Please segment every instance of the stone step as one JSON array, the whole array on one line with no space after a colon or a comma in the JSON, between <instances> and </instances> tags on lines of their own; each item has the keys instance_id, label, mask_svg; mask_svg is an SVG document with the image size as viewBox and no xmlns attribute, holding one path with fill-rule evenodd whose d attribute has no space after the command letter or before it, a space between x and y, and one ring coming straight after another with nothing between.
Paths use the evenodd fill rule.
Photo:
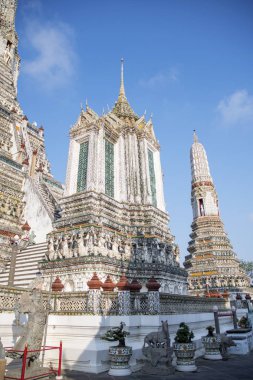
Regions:
<instances>
[{"instance_id":1,"label":"stone step","mask_svg":"<svg viewBox=\"0 0 253 380\"><path fill-rule=\"evenodd\" d=\"M47 248L47 242L42 242L44 243L39 243L28 247L22 251L18 252L16 260L16 265L14 281L14 286L27 287L31 281L35 278L38 271L38 262L44 259ZM10 262L8 262L6 269L3 273L0 273L0 285L8 285L8 280L9 274Z\"/></svg>"}]
</instances>

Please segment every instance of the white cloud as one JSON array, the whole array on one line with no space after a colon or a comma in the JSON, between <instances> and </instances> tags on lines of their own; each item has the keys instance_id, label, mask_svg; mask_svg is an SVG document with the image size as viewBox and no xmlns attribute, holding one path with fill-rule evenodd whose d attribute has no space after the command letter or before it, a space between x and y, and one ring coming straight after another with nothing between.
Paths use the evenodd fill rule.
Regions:
<instances>
[{"instance_id":1,"label":"white cloud","mask_svg":"<svg viewBox=\"0 0 253 380\"><path fill-rule=\"evenodd\" d=\"M139 82L140 85L147 88L152 88L164 86L170 84L170 83L178 81L178 70L175 68L170 68L168 71L164 72L160 72L147 79L141 79Z\"/></svg>"},{"instance_id":2,"label":"white cloud","mask_svg":"<svg viewBox=\"0 0 253 380\"><path fill-rule=\"evenodd\" d=\"M233 93L229 96L221 100L217 106L217 110L222 118L222 122L227 125L242 124L246 124L253 121L253 96L248 94L247 90L243 89L244 90L239 90Z\"/></svg>"},{"instance_id":3,"label":"white cloud","mask_svg":"<svg viewBox=\"0 0 253 380\"><path fill-rule=\"evenodd\" d=\"M71 29L68 25L61 23L50 23L41 25L37 22L32 22L29 26L27 33L28 44L33 48L36 53L34 58L32 58L23 62L23 71L45 87L50 89L61 86L68 83L74 72L74 64L76 57L73 47L72 41L73 39L73 33Z\"/></svg>"}]
</instances>

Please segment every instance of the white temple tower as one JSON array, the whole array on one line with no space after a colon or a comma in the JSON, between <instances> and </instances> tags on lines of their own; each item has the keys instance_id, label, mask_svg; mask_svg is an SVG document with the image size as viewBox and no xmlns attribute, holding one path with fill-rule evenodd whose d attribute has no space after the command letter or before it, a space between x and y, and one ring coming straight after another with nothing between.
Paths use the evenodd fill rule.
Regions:
<instances>
[{"instance_id":1,"label":"white temple tower","mask_svg":"<svg viewBox=\"0 0 253 380\"><path fill-rule=\"evenodd\" d=\"M249 286L249 280L245 273L239 266L239 261L225 232L223 224L219 214L218 199L210 171L206 153L204 147L198 140L196 133L194 131L194 142L191 148L190 154L191 166L192 182L191 201L193 213L193 218L191 238L188 248L189 254L185 259L184 265L188 272L188 276L189 289L194 293L206 290L214 290L235 292Z\"/></svg>"},{"instance_id":2,"label":"white temple tower","mask_svg":"<svg viewBox=\"0 0 253 380\"><path fill-rule=\"evenodd\" d=\"M179 252L168 227L168 215L165 210L162 174L160 159L160 148L154 133L152 120L146 121L144 116L140 117L135 114L125 96L122 60L121 65L121 80L119 96L112 111L100 117L87 105L70 131L70 142L65 195L61 202L61 218L54 223L54 230L49 236L48 262L42 265L43 274L49 282L49 274L56 260L60 260L57 266L57 273L68 289L72 290L87 289L86 284L95 269L103 281L109 273L116 282L123 270L130 279L135 277L143 283L153 274L161 284L163 291L174 293L186 293L186 272L179 266L178 259ZM76 273L77 263L80 270Z\"/></svg>"},{"instance_id":3,"label":"white temple tower","mask_svg":"<svg viewBox=\"0 0 253 380\"><path fill-rule=\"evenodd\" d=\"M17 0L0 0L0 272L6 270L6 265L10 258L14 256L13 244L15 236L15 242L23 243L19 238L23 235L22 226L27 221L36 237L36 242L45 241L46 235L52 228L52 222L57 211L57 198L62 195L63 189L61 184L55 180L50 172L50 165L46 157L43 127L39 127L34 123L30 123L24 114L17 98L17 83L19 72L20 58L18 52L18 38L15 28L15 20ZM12 262L11 267L15 269Z\"/></svg>"}]
</instances>

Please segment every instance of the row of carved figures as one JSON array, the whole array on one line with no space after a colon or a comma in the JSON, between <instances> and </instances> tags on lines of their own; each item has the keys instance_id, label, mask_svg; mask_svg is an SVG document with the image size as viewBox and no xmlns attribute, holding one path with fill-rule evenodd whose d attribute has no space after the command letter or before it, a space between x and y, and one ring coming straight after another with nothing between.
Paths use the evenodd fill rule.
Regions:
<instances>
[{"instance_id":1,"label":"row of carved figures","mask_svg":"<svg viewBox=\"0 0 253 380\"><path fill-rule=\"evenodd\" d=\"M243 287L248 286L248 283L246 278L238 277L224 277L220 276L222 277L215 277L211 278L208 280L205 278L193 279L189 281L189 288L192 289L200 289L208 286L212 288L213 287Z\"/></svg>"},{"instance_id":2,"label":"row of carved figures","mask_svg":"<svg viewBox=\"0 0 253 380\"><path fill-rule=\"evenodd\" d=\"M122 254L126 260L131 258L131 240L128 238L124 238L114 234L110 234L103 231L97 231L93 228L91 228L85 232L80 230L78 233L71 233L58 237L50 237L48 241L48 251L47 256L48 260L54 260L58 258L67 258L87 256L91 253L95 255L102 254L102 256L117 257Z\"/></svg>"},{"instance_id":3,"label":"row of carved figures","mask_svg":"<svg viewBox=\"0 0 253 380\"><path fill-rule=\"evenodd\" d=\"M133 243L132 239L128 237L123 237L103 230L98 230L92 227L86 231L80 230L76 233L68 233L61 236L50 236L48 240L48 250L46 257L49 261L66 258L87 256L91 254L94 255L100 255L112 258L122 258L122 260L151 263L159 263L173 265L178 261L179 252L178 247L158 242L157 239L152 239L152 244L143 244Z\"/></svg>"}]
</instances>

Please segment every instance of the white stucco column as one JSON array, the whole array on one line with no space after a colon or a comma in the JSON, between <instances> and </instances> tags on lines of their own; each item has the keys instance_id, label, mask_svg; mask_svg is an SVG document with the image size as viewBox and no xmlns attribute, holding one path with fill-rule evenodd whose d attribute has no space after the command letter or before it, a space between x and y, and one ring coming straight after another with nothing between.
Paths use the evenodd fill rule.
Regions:
<instances>
[{"instance_id":1,"label":"white stucco column","mask_svg":"<svg viewBox=\"0 0 253 380\"><path fill-rule=\"evenodd\" d=\"M100 128L97 138L98 138L97 145L97 191L103 193L105 192L105 150L104 133L104 129Z\"/></svg>"},{"instance_id":2,"label":"white stucco column","mask_svg":"<svg viewBox=\"0 0 253 380\"><path fill-rule=\"evenodd\" d=\"M90 133L89 138L88 157L87 179L87 187L86 187L88 191L92 191L95 190L96 177L97 163L97 156L96 152L97 148L97 144L96 139L97 139L97 135L94 130Z\"/></svg>"},{"instance_id":3,"label":"white stucco column","mask_svg":"<svg viewBox=\"0 0 253 380\"><path fill-rule=\"evenodd\" d=\"M70 141L68 159L67 169L66 176L66 186L64 195L67 196L76 193L77 189L77 176L78 172L79 158L80 144L75 141L75 140L71 139Z\"/></svg>"},{"instance_id":4,"label":"white stucco column","mask_svg":"<svg viewBox=\"0 0 253 380\"><path fill-rule=\"evenodd\" d=\"M161 166L160 156L160 152L157 150L158 151L154 151L153 155L154 159L154 166L156 182L156 190L157 204L157 208L158 208L163 211L165 211L165 202L164 198L163 181L163 176Z\"/></svg>"},{"instance_id":5,"label":"white stucco column","mask_svg":"<svg viewBox=\"0 0 253 380\"><path fill-rule=\"evenodd\" d=\"M133 203L134 201L133 180L133 166L132 162L133 160L132 151L131 138L131 134L127 134L125 139L126 155L126 171L127 191L127 201Z\"/></svg>"},{"instance_id":6,"label":"white stucco column","mask_svg":"<svg viewBox=\"0 0 253 380\"><path fill-rule=\"evenodd\" d=\"M150 200L148 196L148 186L147 175L148 171L146 155L146 144L144 139L140 139L142 140L139 140L139 146L140 166L140 171L141 185L140 183L141 190L142 202L145 204L150 203Z\"/></svg>"},{"instance_id":7,"label":"white stucco column","mask_svg":"<svg viewBox=\"0 0 253 380\"><path fill-rule=\"evenodd\" d=\"M141 203L141 192L140 185L141 181L140 174L140 164L138 150L138 143L136 134L131 135L133 136L133 144L134 162L134 176L135 180L134 183L135 201L137 203Z\"/></svg>"},{"instance_id":8,"label":"white stucco column","mask_svg":"<svg viewBox=\"0 0 253 380\"><path fill-rule=\"evenodd\" d=\"M115 199L116 199L121 202L127 202L127 192L126 173L126 169L125 150L124 137L121 135L115 145Z\"/></svg>"}]
</instances>

